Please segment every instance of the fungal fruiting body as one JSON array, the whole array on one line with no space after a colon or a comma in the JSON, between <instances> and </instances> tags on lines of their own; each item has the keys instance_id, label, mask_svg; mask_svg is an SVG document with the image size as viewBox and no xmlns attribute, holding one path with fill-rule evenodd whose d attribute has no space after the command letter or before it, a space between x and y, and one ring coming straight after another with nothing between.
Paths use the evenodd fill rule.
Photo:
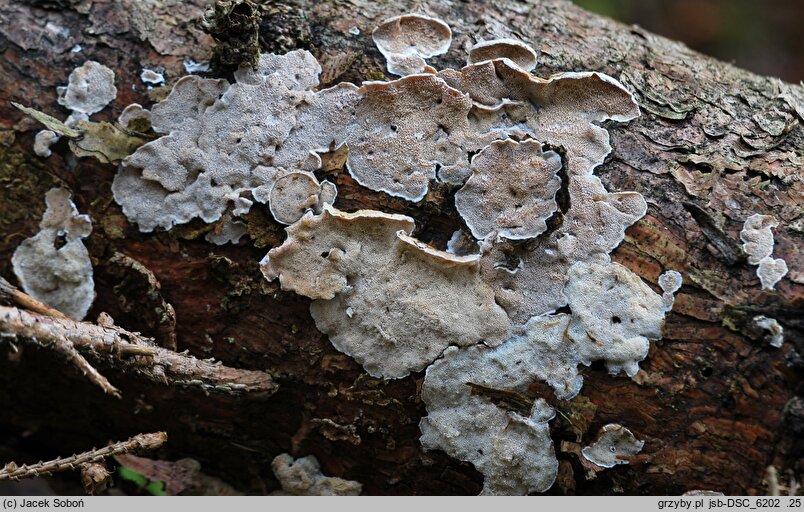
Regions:
<instances>
[{"instance_id":1,"label":"fungal fruiting body","mask_svg":"<svg viewBox=\"0 0 804 512\"><path fill-rule=\"evenodd\" d=\"M272 493L272 495L301 496L359 496L362 491L362 486L359 482L323 475L318 460L312 455L295 459L290 455L285 453L277 456L273 459L271 467L283 490Z\"/></svg>"},{"instance_id":2,"label":"fungal fruiting body","mask_svg":"<svg viewBox=\"0 0 804 512\"><path fill-rule=\"evenodd\" d=\"M80 215L70 199L70 192L62 188L53 188L45 196L47 208L40 224L40 231L34 236L23 241L14 252L12 259L12 267L25 293L78 320L84 319L95 297L92 265L88 252L82 241L91 233L92 227L91 219L86 215Z\"/></svg>"},{"instance_id":3,"label":"fungal fruiting body","mask_svg":"<svg viewBox=\"0 0 804 512\"><path fill-rule=\"evenodd\" d=\"M745 221L740 237L743 242L743 249L748 256L748 263L758 266L756 273L760 280L763 289L773 289L778 282L787 274L788 270L786 262L782 258L774 259L772 255L774 244L774 238L771 229L778 226L778 221L773 216L754 214Z\"/></svg>"},{"instance_id":4,"label":"fungal fruiting body","mask_svg":"<svg viewBox=\"0 0 804 512\"><path fill-rule=\"evenodd\" d=\"M583 448L582 453L583 457L599 467L610 468L620 464L629 464L625 458L638 454L644 446L644 441L638 440L630 430L618 424L607 424L601 428L597 438L591 445Z\"/></svg>"},{"instance_id":5,"label":"fungal fruiting body","mask_svg":"<svg viewBox=\"0 0 804 512\"><path fill-rule=\"evenodd\" d=\"M424 67L424 59L447 51L451 35L445 23L422 16L402 16L386 21L373 35L398 80L317 89L321 66L308 51L260 56L257 69L240 68L233 83L194 76L179 79L169 96L151 109L150 122L160 136L125 159L111 189L124 212L143 232L200 219L218 226L206 238L218 244L236 240L247 230L239 218L256 203L266 203L277 221L288 225L286 241L270 250L260 265L265 278L313 301L309 309L318 329L327 334L334 347L355 359L370 375L389 380L427 369L421 393L429 415L421 420L422 445L472 463L485 475L484 494L520 494L547 490L554 480L558 466L548 428L554 411L543 401L527 397L529 383L546 381L562 400L578 395L583 383L578 367L602 360L611 373L635 374L653 339L657 339L681 276L668 273L661 280L665 295L660 297L628 269L610 260L609 253L623 241L625 229L645 214L647 206L640 193L608 191L593 173L612 149L603 121L625 122L640 114L634 98L619 82L601 73L567 73L540 79L527 72L536 56L527 45L505 40L477 46L464 69L438 71ZM323 165L319 153L347 147L346 170L363 187L415 202L425 198L434 179L456 186L455 208L467 225L454 234L445 253L414 238L415 221L408 216L365 210L347 214L334 206L336 187L312 174ZM492 400L496 392L517 394L527 406L511 411Z\"/></svg>"},{"instance_id":6,"label":"fungal fruiting body","mask_svg":"<svg viewBox=\"0 0 804 512\"><path fill-rule=\"evenodd\" d=\"M372 36L377 47L386 59L388 72L400 76L421 73L427 69L425 60L431 57L447 53L452 40L452 33L450 27L441 20L428 16L417 14L406 14L387 19L374 29Z\"/></svg>"}]
</instances>

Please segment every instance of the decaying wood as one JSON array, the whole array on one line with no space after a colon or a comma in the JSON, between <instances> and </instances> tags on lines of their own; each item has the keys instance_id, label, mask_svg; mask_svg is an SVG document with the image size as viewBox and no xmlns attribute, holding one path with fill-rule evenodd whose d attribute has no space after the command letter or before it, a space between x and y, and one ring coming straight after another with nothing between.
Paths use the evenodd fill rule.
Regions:
<instances>
[{"instance_id":1,"label":"decaying wood","mask_svg":"<svg viewBox=\"0 0 804 512\"><path fill-rule=\"evenodd\" d=\"M581 396L559 403L545 386L535 383L526 399L542 396L561 412L551 426L561 468L553 493L604 494L680 494L693 488L743 494L768 492L762 479L769 464L800 477L804 472L804 400L799 397L804 366L802 242L803 88L753 74L696 53L677 43L585 12L564 0L503 0L464 2L294 0L267 4L259 29L262 51L309 48L323 64L323 84L384 78L384 62L371 41L371 30L386 17L418 9L447 21L455 35L451 51L429 62L438 68L461 66L473 41L508 36L531 43L540 54L539 77L562 71L605 71L635 92L643 115L629 124L609 126L613 153L597 172L609 190L636 190L648 200L649 213L632 228L612 257L654 285L662 270L679 270L685 279L662 336L634 379L614 378L595 365L587 370ZM335 350L315 328L307 310L310 302L261 279L257 263L269 248L282 242L283 230L259 207L247 216L249 239L236 246L210 246L202 235L214 227L195 222L166 232L143 234L128 223L109 193L115 167L72 157L61 142L46 161L33 155L33 137L38 128L7 102L11 99L64 119L54 91L84 59L94 59L116 69L118 100L92 120L112 120L132 101L147 106L165 90L148 90L138 77L142 67L162 69L170 84L184 74L184 62L209 60L214 44L197 26L204 0L0 2L0 273L10 279L10 255L23 238L36 233L46 190L60 183L69 187L80 212L91 214L95 228L89 241L98 295L90 315L109 312L124 329L170 340L197 357L213 357L232 367L214 383L233 384L245 376L235 368L252 370L252 384L275 394L206 395L200 387L167 388L144 357L113 358L102 340L130 343L118 330L70 322L10 307L1 311L5 329L68 337L111 376L124 395L111 401L35 346L25 345L26 357L0 359L0 426L6 438L29 429L25 450L51 452L128 436L132 431L170 430L173 441L158 453L167 461L190 457L203 461L205 470L247 492L263 493L278 487L269 466L276 454L316 455L326 474L360 481L367 494L477 494L483 479L473 468L437 452L422 452L417 422L426 412L418 394L424 373L389 382L368 377L357 363ZM413 204L359 187L344 170L342 155L328 155L324 171L340 192L335 206L345 210L368 208L411 215L419 225L416 236L442 249L459 223L448 188L436 185L422 202ZM764 291L740 251L739 233L745 219L756 212L778 217L774 257L786 259L791 273L772 291ZM622 423L647 443L632 464L589 473L573 447L588 444L603 424ZM770 347L750 320L758 314L777 319L784 326L785 342L781 350ZM138 263L160 283L158 290L132 274L120 254ZM174 319L153 311L172 304Z\"/></svg>"},{"instance_id":2,"label":"decaying wood","mask_svg":"<svg viewBox=\"0 0 804 512\"><path fill-rule=\"evenodd\" d=\"M85 465L100 462L107 458L136 451L156 450L167 441L167 435L164 431L146 434L140 434L132 437L125 441L114 443L99 449L95 449L67 457L29 465L18 466L12 462L5 465L0 471L0 480L13 480L41 476L63 471L78 469Z\"/></svg>"}]
</instances>

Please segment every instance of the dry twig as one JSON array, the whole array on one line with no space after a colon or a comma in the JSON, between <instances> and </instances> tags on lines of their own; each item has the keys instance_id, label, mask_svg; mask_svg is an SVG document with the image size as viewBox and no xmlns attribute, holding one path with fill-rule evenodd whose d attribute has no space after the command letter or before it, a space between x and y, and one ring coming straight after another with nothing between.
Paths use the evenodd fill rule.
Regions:
<instances>
[{"instance_id":1,"label":"dry twig","mask_svg":"<svg viewBox=\"0 0 804 512\"><path fill-rule=\"evenodd\" d=\"M46 462L40 462L36 464L19 466L12 462L7 464L0 471L0 480L14 480L45 475L61 471L78 469L82 465L99 462L108 457L128 453L135 450L152 450L158 448L167 441L167 435L164 431L147 434L139 434L123 442L114 443L100 449L95 449L79 454Z\"/></svg>"},{"instance_id":2,"label":"dry twig","mask_svg":"<svg viewBox=\"0 0 804 512\"><path fill-rule=\"evenodd\" d=\"M115 326L102 326L60 318L55 318L10 307L0 306L0 339L11 336L23 341L32 341L38 344L59 348L68 344L92 358L109 366L115 366L126 373L140 376L152 381L168 385L198 387L204 390L234 394L250 392L274 393L278 387L269 372L233 368L207 360L200 360L185 353L178 353L155 345L153 340Z\"/></svg>"}]
</instances>

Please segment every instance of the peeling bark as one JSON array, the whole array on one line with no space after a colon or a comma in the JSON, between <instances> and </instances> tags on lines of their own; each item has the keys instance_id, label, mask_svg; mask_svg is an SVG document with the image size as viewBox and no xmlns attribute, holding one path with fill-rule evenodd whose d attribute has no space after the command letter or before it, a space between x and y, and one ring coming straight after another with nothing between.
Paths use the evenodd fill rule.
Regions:
<instances>
[{"instance_id":1,"label":"peeling bark","mask_svg":"<svg viewBox=\"0 0 804 512\"><path fill-rule=\"evenodd\" d=\"M437 68L461 66L473 41L508 36L531 43L540 55L537 76L563 71L602 71L619 79L636 94L644 115L629 124L610 126L612 154L596 173L610 190L636 190L648 200L649 214L629 229L612 258L653 284L667 268L681 272L685 279L663 333L635 378L613 378L597 365L585 370L582 394L569 402L556 402L545 386L533 385L528 399L544 397L562 412L552 426L562 470L552 493L603 494L679 494L690 489L710 489L732 494L763 493L766 465L804 475L804 416L800 394L804 364L802 217L804 146L804 88L750 73L696 53L678 43L587 13L561 0L448 3L295 1L269 3L259 29L263 52L309 48L322 62L324 84L383 78L386 63L371 41L371 29L386 17L419 8L446 21L456 34L450 52L429 62ZM84 59L94 59L116 70L118 100L92 120L114 120L128 103L148 105L165 90L148 90L138 77L143 67L163 70L169 84L184 74L183 62L209 60L214 43L196 24L208 2L168 0L63 0L20 2L0 1L0 275L10 278L10 256L20 241L36 232L45 192L59 182L69 186L80 211L91 215L97 228L87 242L97 275L97 298L89 317L108 311L128 330L144 332L201 358L213 357L234 368L271 371L281 386L272 397L206 396L201 389L165 387L125 369L112 379L123 393L122 401L109 398L45 350L29 345L16 357L0 342L1 438L16 439L27 428L27 440L0 446L0 460L52 456L142 432L166 430L172 439L158 453L162 459L197 458L207 471L247 492L262 493L279 488L269 464L280 453L317 456L325 474L357 480L368 494L477 494L483 479L474 469L439 452L422 452L417 421L426 414L419 395L423 372L395 382L371 378L351 359L335 350L311 322L308 301L262 280L257 264L267 249L280 243L285 233L263 211L255 210L247 218L251 240L221 248L202 241L212 227L197 223L154 234L142 234L128 223L109 192L115 167L72 157L62 141L46 161L33 155L33 136L39 128L10 105L13 100L64 118L55 90ZM422 202L414 204L361 188L344 172L342 154L325 157L326 178L338 184L338 209L371 208L410 215L427 228L414 235L443 249L459 221L446 187L434 186ZM791 272L771 291L764 290L738 247L743 220L755 213L777 216L775 256L786 260ZM646 446L630 465L589 473L578 453L607 422L625 424ZM777 319L784 327L785 342L780 350L769 347L750 320L758 314Z\"/></svg>"}]
</instances>

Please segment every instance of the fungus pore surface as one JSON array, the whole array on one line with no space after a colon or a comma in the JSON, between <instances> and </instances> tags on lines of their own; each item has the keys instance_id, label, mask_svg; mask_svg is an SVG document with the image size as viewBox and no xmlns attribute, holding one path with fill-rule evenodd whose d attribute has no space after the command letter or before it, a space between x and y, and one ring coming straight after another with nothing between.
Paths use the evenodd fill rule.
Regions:
<instances>
[{"instance_id":1,"label":"fungus pore surface","mask_svg":"<svg viewBox=\"0 0 804 512\"><path fill-rule=\"evenodd\" d=\"M334 347L356 359L370 375L391 380L427 368L421 394L429 414L421 420L422 444L473 464L484 476L485 494L521 494L548 490L555 478L558 465L548 428L554 411L542 400L526 399L529 384L546 381L561 400L577 396L584 382L577 368L601 360L612 374L634 375L652 340L660 337L664 318L682 278L670 271L659 280L665 295L660 297L637 276L608 257L624 238L625 229L645 214L647 206L640 193L608 191L594 172L611 150L607 131L600 122L625 122L640 114L633 96L617 81L598 72L566 73L540 79L527 72L536 62L535 52L519 41L499 40L476 44L464 69L435 71L423 60L447 51L452 37L448 25L427 16L405 15L386 20L372 35L398 80L317 89L321 66L306 50L260 56L257 69L242 68L234 74L235 83L192 76L178 80L168 98L151 108L150 123L161 137L144 145L124 160L111 188L124 213L144 231L170 227L198 218L217 226L206 238L218 244L238 240L247 229L239 218L257 202L267 203L277 222L288 224L286 241L269 252L260 264L266 280L278 279L282 288L313 299L309 310L318 329L327 334ZM411 217L375 211L343 212L334 207L335 186L311 174L323 165L319 153L347 147L346 169L361 186L412 201L422 201L434 179L456 186L455 207L465 223L450 240L446 253L412 238L415 223ZM744 240L758 243L768 259L763 221ZM521 408L502 407L500 393L518 395ZM278 468L290 471L300 463L286 456ZM763 267L778 274L780 265L772 261Z\"/></svg>"},{"instance_id":2,"label":"fungus pore surface","mask_svg":"<svg viewBox=\"0 0 804 512\"><path fill-rule=\"evenodd\" d=\"M91 234L92 224L88 215L80 215L70 199L70 192L62 188L53 188L46 194L45 199L47 207L39 226L41 230L36 235L23 241L17 248L12 257L12 266L21 286L26 293L77 320L84 319L95 297L92 265L89 254L82 240Z\"/></svg>"}]
</instances>

